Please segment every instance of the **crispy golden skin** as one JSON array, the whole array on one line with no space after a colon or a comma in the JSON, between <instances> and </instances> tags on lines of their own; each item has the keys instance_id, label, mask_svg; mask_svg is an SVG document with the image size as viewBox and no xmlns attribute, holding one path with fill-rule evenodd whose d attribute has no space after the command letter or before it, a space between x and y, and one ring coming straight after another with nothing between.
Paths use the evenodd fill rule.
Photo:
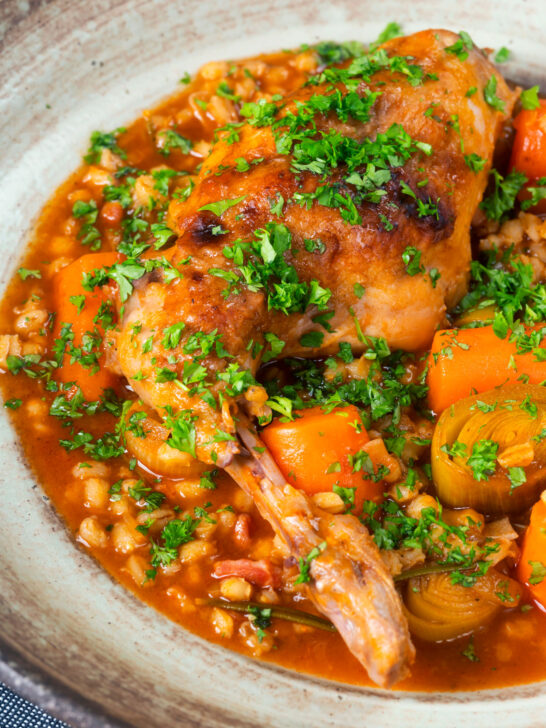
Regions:
<instances>
[{"instance_id":1,"label":"crispy golden skin","mask_svg":"<svg viewBox=\"0 0 546 728\"><path fill-rule=\"evenodd\" d=\"M336 129L359 140L387 130L394 123L402 125L412 138L432 145L433 155L416 154L404 167L395 169L387 194L379 205L368 204L360 208L362 225L348 226L337 210L314 203L310 210L288 201L281 221L291 230L296 254L292 260L302 280L316 279L333 292L332 303L336 313L330 323L335 331L326 335L320 352L335 350L337 341L349 341L357 349L362 347L348 309L353 306L364 334L385 337L391 347L413 350L426 346L443 318L446 306L451 306L465 293L470 259L470 223L483 194L497 136L506 117L484 102L483 89L491 75L497 76L497 94L510 114L515 96L482 53L473 49L465 63L443 49L458 39L453 33L432 30L393 40L385 46L390 55L412 56L427 74L437 74L438 81L429 80L414 88L403 76L384 71L372 77L370 88L381 92L368 123L350 121L343 123L333 116L317 121L319 129ZM246 126L240 130L240 141L231 145L220 139L205 162L194 191L186 202L173 201L168 212L171 225L180 236L177 245L180 259L192 254L201 273L213 265L227 266L220 249L237 238L248 239L254 230L279 219L271 215L270 202L279 192L286 201L296 192L309 192L325 181L308 173L297 177L290 169L291 157L277 153L271 129ZM218 294L226 285L206 276L200 284L194 283L198 306L206 299L208 319L210 304L217 306L218 317L225 313L224 325L231 325L236 305L239 331L255 332L256 318L288 343L282 355L309 354L298 342L302 332L317 328L311 317L317 312L288 316L263 309L250 317L245 299L224 302ZM407 245L422 251L421 261L427 271L435 267L441 275L434 289L428 276L407 274L401 257ZM245 196L245 201L223 214L221 224L230 234L214 237L209 231L221 221L208 211L199 212L199 207L220 200ZM439 217L418 217L415 202L399 189L403 180L424 199L439 200ZM249 161L265 158L244 174L230 169L217 176L213 174L221 164L232 167L240 156ZM488 161L482 172L474 173L466 164L463 156L474 153ZM293 101L304 101L313 94L327 93L330 85L306 87L295 95ZM303 240L320 238L327 246L324 255L305 251ZM383 213L395 228L386 232L379 218ZM361 300L354 295L355 282L367 289ZM472 86L478 89L470 98L465 95ZM421 180L429 180L424 187L416 187ZM338 180L336 174L327 183Z\"/></svg>"},{"instance_id":2,"label":"crispy golden skin","mask_svg":"<svg viewBox=\"0 0 546 728\"><path fill-rule=\"evenodd\" d=\"M386 131L393 124L401 124L413 139L430 144L433 151L429 157L419 151L402 167L396 167L380 204L366 203L358 207L363 223L353 226L343 220L338 210L315 203L308 209L292 201L293 193L313 191L319 184L339 182L342 170L337 170L326 180L307 172L296 176L291 170L291 156L277 153L271 128L245 125L239 129L239 141L229 144L221 137L203 165L194 190L187 201L171 201L168 222L180 237L167 255L183 272L183 278L165 286L158 271L142 281L126 309L118 350L119 365L138 394L160 412L167 402L176 410L195 407L203 426L207 407L198 397L189 398L184 390L170 382L156 383L156 368L167 365L179 372L190 357L180 347L165 351L159 333L178 320L186 323L185 333L218 331L233 361L255 373L261 357L252 358L248 343L264 344L264 332L273 332L286 343L281 355L317 356L337 351L339 341L348 341L356 352L365 348L355 323L356 319L364 335L384 336L391 347L415 350L428 345L446 310L465 293L470 259L470 223L484 191L496 140L516 98L485 56L474 48L464 62L444 49L458 39L450 32L428 30L386 43L389 55L410 56L425 72L438 78L412 87L404 75L383 71L372 77L369 89L381 91L367 124L350 120L342 124L335 115L314 117L319 130L335 129L358 140ZM333 314L328 332L313 320L318 309L288 315L268 308L265 294L239 287L239 295L224 296L226 281L209 273L211 268L234 270L233 262L225 258L223 248L238 239L248 240L269 222L282 222L292 233L292 251L284 255L303 281L315 280L333 293L327 307ZM423 199L438 200L438 215L419 217L416 202L401 190L404 181ZM418 250L426 273L408 274L401 256L408 245ZM483 89L492 75L497 79L497 95L505 105L505 114L495 110L484 100ZM226 411L206 414L211 428L199 441L205 442L215 427L235 431ZM200 208L213 202L245 196L243 201L218 216ZM287 104L332 91L332 85L303 87ZM321 347L308 349L300 344L301 335L312 330L325 334ZM487 162L480 172L471 171L463 155L477 154ZM320 239L326 247L322 254L305 250L305 239ZM228 363L213 354L204 361L213 374ZM270 205L280 194L285 201L282 217L273 216ZM247 172L234 172L235 160L242 157L251 165ZM362 298L355 295L355 282L366 288ZM435 268L440 276L434 288L429 274ZM154 333L153 346L148 352L142 344ZM385 215L393 229L386 230L379 216ZM212 234L217 225L229 232L219 235ZM227 456L237 447L222 444ZM136 337L132 325L138 322L142 332Z\"/></svg>"}]
</instances>

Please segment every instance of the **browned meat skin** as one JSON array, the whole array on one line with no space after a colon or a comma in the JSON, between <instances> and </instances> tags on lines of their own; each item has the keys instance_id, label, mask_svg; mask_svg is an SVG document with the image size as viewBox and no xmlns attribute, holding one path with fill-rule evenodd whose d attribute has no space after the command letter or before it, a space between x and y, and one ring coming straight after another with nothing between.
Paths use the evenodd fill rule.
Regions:
<instances>
[{"instance_id":1,"label":"browned meat skin","mask_svg":"<svg viewBox=\"0 0 546 728\"><path fill-rule=\"evenodd\" d=\"M309 172L298 177L290 170L291 156L278 154L270 128L242 127L238 143L218 142L204 164L194 191L187 202L172 202L169 212L170 225L179 233L178 257L195 256L201 273L211 266L230 267L219 253L225 244L238 238L249 239L254 230L273 220L284 222L293 234L293 246L298 253L291 260L303 280L315 279L334 293L331 303L336 313L330 323L334 331L326 335L320 353L335 351L340 340L351 342L356 349L362 348L348 307L354 307L363 333L385 337L392 348L415 350L427 345L444 315L446 305L451 306L465 293L470 259L470 224L485 187L496 139L506 116L492 109L484 100L483 89L492 74L498 79L497 95L504 101L509 115L515 97L487 59L475 49L464 63L443 49L458 39L452 32L430 30L392 41L385 46L391 55L412 56L425 73L439 76L413 88L403 76L384 71L372 77L369 89L381 91L368 124L350 120L342 124L335 116L316 120L319 129L336 129L359 140L387 130L394 123L401 124L412 138L432 145L432 156L419 153L396 171L381 204L361 206L362 225L347 225L337 210L316 204L308 210L288 201L280 220L271 214L270 202L279 192L287 202L296 192L310 192L325 181ZM273 331L287 343L283 355L310 354L299 343L300 334L319 327L311 320L316 311L289 316L265 310L263 303L256 299L256 317L248 316L246 301L226 303L215 293L226 284L211 286L207 274L199 287L209 303L217 306L218 317L234 304L241 318L239 327L255 337L256 318L264 329ZM406 274L401 255L407 245L422 251L422 262L427 270L434 268L442 275L434 289L428 276ZM439 199L439 217L418 218L414 202L400 191L401 180L425 198ZM231 232L215 238L209 232L220 220L200 207L215 201L245 196L244 202L223 214L221 226ZM474 152L488 162L478 175L469 169L463 157ZM311 95L328 93L331 85L303 88L292 100L305 102ZM327 247L323 256L305 251L303 240L320 238ZM265 158L245 173L233 172L234 161L241 156L248 161ZM354 296L355 281L367 288L362 300ZM385 231L378 215L384 214L394 226L393 231ZM218 176L214 173L221 164L232 167ZM465 94L473 86L478 91L469 98ZM421 180L429 180L423 188L416 187ZM458 121L460 135L453 125Z\"/></svg>"},{"instance_id":2,"label":"browned meat skin","mask_svg":"<svg viewBox=\"0 0 546 728\"><path fill-rule=\"evenodd\" d=\"M334 129L360 140L386 131L394 123L402 124L412 138L432 145L432 156L416 153L404 166L393 169L393 177L380 204L366 203L359 208L363 224L348 225L337 210L316 203L308 210L290 200L296 192L313 190L326 181L307 172L296 177L290 168L291 156L277 153L271 128L240 127L240 140L232 145L220 138L203 166L194 190L187 201L172 201L168 221L180 236L169 254L174 264L180 264L191 256L190 264L180 265L185 277L165 286L160 279L139 287L128 307L119 341L118 358L123 371L139 396L162 413L167 402L176 410L194 408L199 417L197 456L210 461L206 445L216 428L234 432L227 409L213 413L198 396L191 398L173 382L155 383L157 367L168 366L181 373L184 362L193 359L178 347L165 352L159 332L178 320L186 324L185 333L218 331L234 361L255 374L261 357L252 358L248 343L264 344L264 332L273 332L286 343L281 355L317 356L337 351L339 341L350 342L356 352L363 349L352 311L365 335L384 336L392 348L417 349L428 345L448 306L452 305L465 293L470 258L469 225L484 190L495 142L516 98L483 54L473 49L464 63L444 48L458 40L451 32L430 30L388 42L385 47L391 55L411 56L426 74L436 74L437 78L412 87L404 76L384 70L371 78L370 89L381 91L368 124L350 120L343 124L335 117L314 117L319 129ZM222 296L227 282L208 273L211 268L233 269L233 264L223 256L223 247L237 239L250 240L254 231L272 221L284 223L292 233L292 252L285 255L303 281L315 280L333 292L328 306L333 313L330 333L313 321L317 308L290 315L267 309L265 294L240 287L239 295ZM401 255L408 244L418 249L427 272L435 267L441 276L434 288L428 274L407 275ZM424 198L438 199L439 215L419 218L413 200L400 191L402 180ZM493 74L497 79L497 94L506 106L506 115L495 110L484 101L483 89ZM244 200L218 217L209 211L198 211L205 204L244 196ZM301 346L301 335L314 329L324 334L322 346L312 349ZM328 85L304 88L292 98L294 102L332 91ZM463 154L474 153L488 161L482 171L476 174L466 165ZM244 172L235 172L232 167L238 157L264 160ZM237 450L236 443L223 443L216 448L221 465ZM306 251L303 240L320 238L327 248L322 255ZM286 200L282 218L274 217L269 206L278 193ZM213 354L203 361L213 375L227 363ZM142 344L155 332L153 347L144 354ZM394 229L385 231L378 215L386 215ZM367 289L360 299L355 294L355 282ZM211 234L217 224L229 232L220 236ZM259 412L262 403L258 394L252 412ZM335 182L341 174L337 170L326 182ZM132 328L136 322L142 327L138 336ZM471 97L465 95L472 86L478 89ZM216 175L219 165L231 167Z\"/></svg>"},{"instance_id":3,"label":"browned meat skin","mask_svg":"<svg viewBox=\"0 0 546 728\"><path fill-rule=\"evenodd\" d=\"M305 591L317 608L334 623L350 650L360 661L377 684L387 688L404 678L408 673L415 654L396 589L376 546L364 526L352 515L332 515L314 506L304 493L287 484L267 452L257 455L255 448L264 444L249 430L242 425L240 433L249 451L253 453L255 459L236 457L227 469L237 482L254 500L264 518L268 520L295 559L305 559L313 549L326 544L319 556L310 561L310 580Z\"/></svg>"}]
</instances>

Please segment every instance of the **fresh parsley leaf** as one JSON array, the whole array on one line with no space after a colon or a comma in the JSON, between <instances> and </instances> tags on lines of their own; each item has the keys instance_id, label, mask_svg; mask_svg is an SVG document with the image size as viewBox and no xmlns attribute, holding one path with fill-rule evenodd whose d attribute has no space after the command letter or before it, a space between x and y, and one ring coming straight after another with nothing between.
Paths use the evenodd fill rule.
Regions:
<instances>
[{"instance_id":1,"label":"fresh parsley leaf","mask_svg":"<svg viewBox=\"0 0 546 728\"><path fill-rule=\"evenodd\" d=\"M541 584L546 576L546 566L542 562L538 561L530 561L528 562L532 569L531 575L529 579L529 584L534 585Z\"/></svg>"},{"instance_id":2,"label":"fresh parsley leaf","mask_svg":"<svg viewBox=\"0 0 546 728\"><path fill-rule=\"evenodd\" d=\"M174 150L178 150L185 155L189 154L193 145L191 140L181 135L177 132L171 129L165 129L167 130L160 131L157 136L160 141L159 150L162 155L167 156Z\"/></svg>"},{"instance_id":3,"label":"fresh parsley leaf","mask_svg":"<svg viewBox=\"0 0 546 728\"><path fill-rule=\"evenodd\" d=\"M473 444L472 452L467 461L467 465L472 469L474 479L478 481L487 480L491 474L495 473L496 465L496 460L499 447L499 443L486 439L482 439Z\"/></svg>"},{"instance_id":4,"label":"fresh parsley leaf","mask_svg":"<svg viewBox=\"0 0 546 728\"><path fill-rule=\"evenodd\" d=\"M324 41L315 45L314 47L319 56L320 61L326 65L330 65L341 62L350 58L358 57L364 55L365 49L361 43L356 41L351 41L343 43L338 43L331 41Z\"/></svg>"},{"instance_id":5,"label":"fresh parsley leaf","mask_svg":"<svg viewBox=\"0 0 546 728\"><path fill-rule=\"evenodd\" d=\"M271 626L272 611L271 607L262 607L255 605L250 605L248 608L248 614L251 615L252 623L256 628L256 634L258 638L258 642L261 643L265 636L265 630Z\"/></svg>"},{"instance_id":6,"label":"fresh parsley leaf","mask_svg":"<svg viewBox=\"0 0 546 728\"><path fill-rule=\"evenodd\" d=\"M22 404L22 400L17 398L11 398L7 400L6 400L4 404L4 407L9 409L14 410L18 409Z\"/></svg>"},{"instance_id":7,"label":"fresh parsley leaf","mask_svg":"<svg viewBox=\"0 0 546 728\"><path fill-rule=\"evenodd\" d=\"M69 300L76 308L79 315L82 311L86 301L86 297L83 293L82 295L69 296Z\"/></svg>"},{"instance_id":8,"label":"fresh parsley leaf","mask_svg":"<svg viewBox=\"0 0 546 728\"><path fill-rule=\"evenodd\" d=\"M472 171L477 173L483 169L487 161L487 160L481 157L477 153L472 153L468 155L464 155L464 159L466 164Z\"/></svg>"},{"instance_id":9,"label":"fresh parsley leaf","mask_svg":"<svg viewBox=\"0 0 546 728\"><path fill-rule=\"evenodd\" d=\"M311 348L315 348L321 346L324 338L324 333L317 331L311 331L302 335L299 340L300 345Z\"/></svg>"},{"instance_id":10,"label":"fresh parsley leaf","mask_svg":"<svg viewBox=\"0 0 546 728\"><path fill-rule=\"evenodd\" d=\"M97 164L100 160L101 153L103 149L108 149L123 159L128 155L117 145L117 137L121 134L126 132L125 127L120 127L111 132L107 133L98 131L94 131L91 135L89 148L83 160L88 164Z\"/></svg>"},{"instance_id":11,"label":"fresh parsley leaf","mask_svg":"<svg viewBox=\"0 0 546 728\"><path fill-rule=\"evenodd\" d=\"M495 75L492 75L487 82L484 88L483 94L485 100L487 104L497 111L501 112L505 112L505 103L496 95L497 85L497 79Z\"/></svg>"},{"instance_id":12,"label":"fresh parsley leaf","mask_svg":"<svg viewBox=\"0 0 546 728\"><path fill-rule=\"evenodd\" d=\"M153 223L150 228L152 234L156 240L153 247L157 250L167 244L168 242L175 234L168 226L162 223Z\"/></svg>"},{"instance_id":13,"label":"fresh parsley leaf","mask_svg":"<svg viewBox=\"0 0 546 728\"><path fill-rule=\"evenodd\" d=\"M312 561L318 557L326 549L327 545L326 541L324 541L317 546L313 548L305 558L299 558L299 566L300 574L294 582L294 584L306 583L311 581L310 568Z\"/></svg>"},{"instance_id":14,"label":"fresh parsley leaf","mask_svg":"<svg viewBox=\"0 0 546 728\"><path fill-rule=\"evenodd\" d=\"M532 87L523 91L520 96L520 102L524 110L532 110L536 109L540 107L540 101L538 95L539 89L540 91L538 84Z\"/></svg>"},{"instance_id":15,"label":"fresh parsley leaf","mask_svg":"<svg viewBox=\"0 0 546 728\"><path fill-rule=\"evenodd\" d=\"M374 42L371 43L369 47L371 51L375 50L379 46L391 39L401 36L402 32L402 28L397 22L391 21L386 26Z\"/></svg>"},{"instance_id":16,"label":"fresh parsley leaf","mask_svg":"<svg viewBox=\"0 0 546 728\"><path fill-rule=\"evenodd\" d=\"M22 281L24 281L28 278L34 278L39 279L41 278L41 274L39 270L33 270L21 267L17 271Z\"/></svg>"},{"instance_id":17,"label":"fresh parsley leaf","mask_svg":"<svg viewBox=\"0 0 546 728\"><path fill-rule=\"evenodd\" d=\"M471 662L475 663L480 661L478 657L475 652L474 640L474 636L472 636L469 641L465 649L460 653L465 657Z\"/></svg>"},{"instance_id":18,"label":"fresh parsley leaf","mask_svg":"<svg viewBox=\"0 0 546 728\"><path fill-rule=\"evenodd\" d=\"M218 475L219 470L215 469L210 471L206 471L201 475L199 486L204 489L213 490L217 488L214 478Z\"/></svg>"},{"instance_id":19,"label":"fresh parsley leaf","mask_svg":"<svg viewBox=\"0 0 546 728\"><path fill-rule=\"evenodd\" d=\"M510 52L508 48L502 46L496 53L494 57L495 63L502 64L509 60Z\"/></svg>"},{"instance_id":20,"label":"fresh parsley leaf","mask_svg":"<svg viewBox=\"0 0 546 728\"><path fill-rule=\"evenodd\" d=\"M402 254L402 260L405 266L406 273L411 276L414 276L420 273L424 273L425 269L421 262L421 252L412 246L407 246Z\"/></svg>"},{"instance_id":21,"label":"fresh parsley leaf","mask_svg":"<svg viewBox=\"0 0 546 728\"><path fill-rule=\"evenodd\" d=\"M238 198L222 200L214 203L210 203L199 208L199 211L207 210L212 212L218 216L220 216L227 210L243 201L247 197L244 195Z\"/></svg>"},{"instance_id":22,"label":"fresh parsley leaf","mask_svg":"<svg viewBox=\"0 0 546 728\"><path fill-rule=\"evenodd\" d=\"M494 191L480 203L480 207L484 210L489 220L501 221L509 211L513 209L518 193L527 180L526 175L514 169L504 177L494 168L491 172L494 182Z\"/></svg>"},{"instance_id":23,"label":"fresh parsley leaf","mask_svg":"<svg viewBox=\"0 0 546 728\"><path fill-rule=\"evenodd\" d=\"M283 212L284 199L280 192L277 192L275 197L269 200L271 214L278 217L281 217Z\"/></svg>"},{"instance_id":24,"label":"fresh parsley leaf","mask_svg":"<svg viewBox=\"0 0 546 728\"><path fill-rule=\"evenodd\" d=\"M354 292L356 296L360 299L364 295L365 291L365 287L361 284L358 282L356 282L353 287Z\"/></svg>"},{"instance_id":25,"label":"fresh parsley leaf","mask_svg":"<svg viewBox=\"0 0 546 728\"><path fill-rule=\"evenodd\" d=\"M512 467L508 469L508 477L510 481L511 485L510 492L511 493L517 488L524 484L527 480L525 470L521 467Z\"/></svg>"},{"instance_id":26,"label":"fresh parsley leaf","mask_svg":"<svg viewBox=\"0 0 546 728\"><path fill-rule=\"evenodd\" d=\"M286 343L278 337L272 332L266 332L264 337L270 348L264 352L262 359L262 363L266 363L280 355L286 344Z\"/></svg>"},{"instance_id":27,"label":"fresh parsley leaf","mask_svg":"<svg viewBox=\"0 0 546 728\"><path fill-rule=\"evenodd\" d=\"M538 186L530 186L526 188L526 192L530 194L530 198L522 201L521 206L522 210L527 210L538 204L541 200L546 199L546 178L540 178L538 181Z\"/></svg>"},{"instance_id":28,"label":"fresh parsley leaf","mask_svg":"<svg viewBox=\"0 0 546 728\"><path fill-rule=\"evenodd\" d=\"M451 457L465 457L467 453L467 448L465 443L460 442L455 440L450 447L447 443L443 444L440 449Z\"/></svg>"},{"instance_id":29,"label":"fresh parsley leaf","mask_svg":"<svg viewBox=\"0 0 546 728\"><path fill-rule=\"evenodd\" d=\"M181 339L182 333L185 328L185 322L178 322L167 327L163 330L162 346L167 349L172 349L177 347Z\"/></svg>"},{"instance_id":30,"label":"fresh parsley leaf","mask_svg":"<svg viewBox=\"0 0 546 728\"><path fill-rule=\"evenodd\" d=\"M226 81L222 81L219 85L216 90L216 94L221 97L232 101L237 104L241 99L240 95L236 95L233 91L228 85Z\"/></svg>"},{"instance_id":31,"label":"fresh parsley leaf","mask_svg":"<svg viewBox=\"0 0 546 728\"><path fill-rule=\"evenodd\" d=\"M445 51L454 55L461 61L465 61L469 55L468 51L474 47L473 41L467 32L461 31L459 34L458 40L453 44L445 48Z\"/></svg>"},{"instance_id":32,"label":"fresh parsley leaf","mask_svg":"<svg viewBox=\"0 0 546 728\"><path fill-rule=\"evenodd\" d=\"M193 414L192 410L182 410L175 418L169 410L165 422L165 426L172 430L167 442L169 446L182 452L186 452L196 458L196 436L195 421L199 418Z\"/></svg>"}]
</instances>

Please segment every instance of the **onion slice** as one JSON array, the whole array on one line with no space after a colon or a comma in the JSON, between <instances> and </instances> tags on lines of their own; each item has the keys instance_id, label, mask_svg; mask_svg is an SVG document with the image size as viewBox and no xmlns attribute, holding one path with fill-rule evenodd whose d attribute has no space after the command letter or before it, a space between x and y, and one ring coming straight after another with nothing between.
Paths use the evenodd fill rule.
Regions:
<instances>
[{"instance_id":1,"label":"onion slice","mask_svg":"<svg viewBox=\"0 0 546 728\"><path fill-rule=\"evenodd\" d=\"M540 386L515 384L505 386L461 400L444 411L436 426L432 442L431 459L433 478L440 501L450 507L471 507L485 514L500 515L522 512L533 504L546 486L546 438L542 434L546 427L546 389ZM497 454L492 471L477 479L468 461L475 446L485 440L489 440L497 444Z\"/></svg>"}]
</instances>

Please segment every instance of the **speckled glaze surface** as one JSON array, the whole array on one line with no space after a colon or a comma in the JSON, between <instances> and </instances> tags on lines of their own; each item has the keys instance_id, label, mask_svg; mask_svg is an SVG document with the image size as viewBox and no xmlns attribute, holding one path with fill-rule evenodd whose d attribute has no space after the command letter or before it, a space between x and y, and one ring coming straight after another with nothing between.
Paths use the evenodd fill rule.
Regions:
<instances>
[{"instance_id":1,"label":"speckled glaze surface","mask_svg":"<svg viewBox=\"0 0 546 728\"><path fill-rule=\"evenodd\" d=\"M0 478L2 499L0 541L0 679L78 728L202 726L207 728L265 726L282 728L357 726L392 728L411 725L428 728L481 724L498 728L542 728L546 723L546 684L504 690L461 694L413 694L354 688L314 679L252 661L188 634L132 597L76 546L28 469L15 436L3 411L0 415ZM372 39L390 19L403 23L406 32L428 27L466 28L481 46L509 46L515 59L504 67L507 75L524 83L546 78L545 7L543 0L429 0L410 3L405 0L317 0L305 3L300 0L59 0L0 0L0 288L6 286L38 213L55 187L75 168L92 129L114 127L134 118L139 111L173 90L184 70L192 71L207 60L237 57L323 39Z\"/></svg>"}]
</instances>

